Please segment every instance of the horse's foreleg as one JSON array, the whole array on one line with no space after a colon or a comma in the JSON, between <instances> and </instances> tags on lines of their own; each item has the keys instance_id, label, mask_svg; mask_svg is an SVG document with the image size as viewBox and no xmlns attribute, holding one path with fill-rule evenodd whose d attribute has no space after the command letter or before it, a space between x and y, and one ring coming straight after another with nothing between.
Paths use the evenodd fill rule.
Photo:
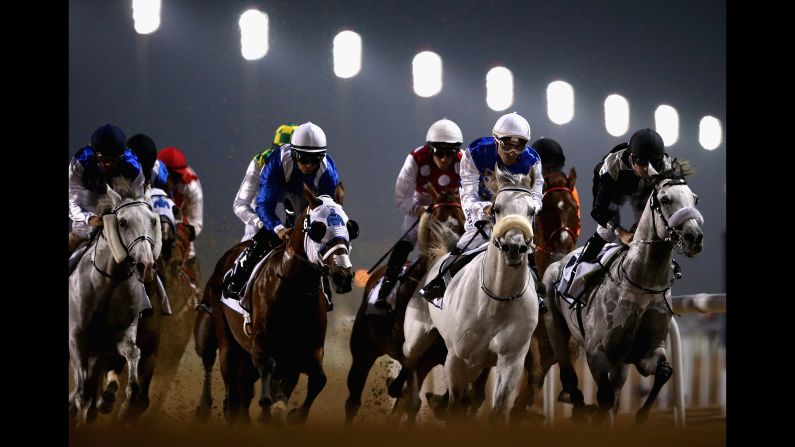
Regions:
<instances>
[{"instance_id":1,"label":"horse's foreleg","mask_svg":"<svg viewBox=\"0 0 795 447\"><path fill-rule=\"evenodd\" d=\"M260 422L268 423L272 422L271 413L271 407L274 401L271 385L276 365L275 361L267 347L268 342L266 336L263 332L257 332L254 337L254 341L252 345L251 356L253 363L259 373L261 384L261 394L258 402L261 408Z\"/></svg>"},{"instance_id":2,"label":"horse's foreleg","mask_svg":"<svg viewBox=\"0 0 795 447\"><path fill-rule=\"evenodd\" d=\"M659 347L654 350L652 355L644 359L636 365L638 370L643 376L647 376L653 372L654 376L653 386L643 405L636 413L635 424L640 425L644 423L648 418L649 413L656 398L663 385L669 380L673 373L673 369L667 360L665 351L663 347ZM651 364L655 365L652 370Z\"/></svg>"},{"instance_id":3,"label":"horse's foreleg","mask_svg":"<svg viewBox=\"0 0 795 447\"><path fill-rule=\"evenodd\" d=\"M492 405L492 409L489 415L489 421L502 424L507 423L508 400L511 393L516 387L520 379L523 368L524 360L527 349L508 355L499 354L497 357L496 374L496 382L493 393Z\"/></svg>"},{"instance_id":4,"label":"horse's foreleg","mask_svg":"<svg viewBox=\"0 0 795 447\"><path fill-rule=\"evenodd\" d=\"M73 374L74 388L70 405L70 409L76 417L75 424L79 426L87 424L87 414L88 408L93 402L93 392L90 392L86 382L89 375L89 364L87 342L84 331L78 327L74 327L70 329L70 339L69 343L70 359Z\"/></svg>"},{"instance_id":5,"label":"horse's foreleg","mask_svg":"<svg viewBox=\"0 0 795 447\"><path fill-rule=\"evenodd\" d=\"M98 411L104 414L108 414L112 412L117 396L116 396L119 386L119 376L123 371L125 359L121 357L115 357L108 362L107 371L105 375L105 386L98 399L97 404Z\"/></svg>"},{"instance_id":6,"label":"horse's foreleg","mask_svg":"<svg viewBox=\"0 0 795 447\"><path fill-rule=\"evenodd\" d=\"M573 405L572 419L575 424L581 424L585 423L587 419L586 408L584 400L584 395L578 387L578 378L569 351L569 341L571 334L563 317L559 313L559 309L553 304L544 316L544 322L552 349L559 363L560 377L562 391L568 394Z\"/></svg>"},{"instance_id":7,"label":"horse's foreleg","mask_svg":"<svg viewBox=\"0 0 795 447\"><path fill-rule=\"evenodd\" d=\"M448 352L444 367L446 379L447 379L449 397L448 410L448 417L446 421L456 423L463 423L463 419L466 414L466 410L463 404L463 399L468 385L467 374L467 367L463 360L456 356L452 352Z\"/></svg>"},{"instance_id":8,"label":"horse's foreleg","mask_svg":"<svg viewBox=\"0 0 795 447\"><path fill-rule=\"evenodd\" d=\"M209 313L199 310L197 316L194 328L194 339L197 354L201 357L204 370L204 374L202 386L202 391L198 405L196 409L196 415L201 420L206 420L209 418L212 406L212 371L216 358L218 347L218 343L213 324L212 317Z\"/></svg>"},{"instance_id":9,"label":"horse's foreleg","mask_svg":"<svg viewBox=\"0 0 795 447\"><path fill-rule=\"evenodd\" d=\"M484 368L480 374L472 383L470 387L471 392L468 407L468 412L470 416L475 417L480 407L485 400L486 394L485 388L490 374L491 368Z\"/></svg>"},{"instance_id":10,"label":"horse's foreleg","mask_svg":"<svg viewBox=\"0 0 795 447\"><path fill-rule=\"evenodd\" d=\"M310 408L315 399L325 386L327 378L322 368L322 364L318 363L313 371L308 374L307 393L304 401L300 407L291 410L288 414L288 423L295 424L303 423L307 420ZM320 358L322 362L322 348L320 348Z\"/></svg>"},{"instance_id":11,"label":"horse's foreleg","mask_svg":"<svg viewBox=\"0 0 795 447\"><path fill-rule=\"evenodd\" d=\"M586 353L588 365L593 378L597 385L597 400L600 408L596 414L595 422L602 424L611 422L612 411L616 403L615 396L615 390L609 376L611 368L610 362L606 354L598 349Z\"/></svg>"},{"instance_id":12,"label":"horse's foreleg","mask_svg":"<svg viewBox=\"0 0 795 447\"><path fill-rule=\"evenodd\" d=\"M135 402L138 397L140 389L138 370L138 366L140 358L141 352L139 348L135 343L137 332L137 318L136 321L127 328L121 340L116 346L119 354L127 361L128 371L128 381L126 389L127 403L129 405Z\"/></svg>"},{"instance_id":13,"label":"horse's foreleg","mask_svg":"<svg viewBox=\"0 0 795 447\"><path fill-rule=\"evenodd\" d=\"M355 332L352 336L351 349L353 357L353 361L347 377L347 386L349 395L345 403L345 427L349 426L357 414L361 406L361 396L369 372L378 356L377 353L372 352L372 348L365 346L354 347L353 339Z\"/></svg>"}]
</instances>

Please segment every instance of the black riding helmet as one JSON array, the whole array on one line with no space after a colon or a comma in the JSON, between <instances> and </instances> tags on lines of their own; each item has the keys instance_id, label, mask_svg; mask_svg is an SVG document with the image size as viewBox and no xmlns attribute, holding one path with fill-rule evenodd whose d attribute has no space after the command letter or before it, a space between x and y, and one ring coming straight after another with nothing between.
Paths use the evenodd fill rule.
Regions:
<instances>
[{"instance_id":1,"label":"black riding helmet","mask_svg":"<svg viewBox=\"0 0 795 447\"><path fill-rule=\"evenodd\" d=\"M113 156L118 157L122 155L126 147L126 137L121 129L110 124L107 124L95 130L91 138L91 146L95 152L100 153L105 156Z\"/></svg>"},{"instance_id":2,"label":"black riding helmet","mask_svg":"<svg viewBox=\"0 0 795 447\"><path fill-rule=\"evenodd\" d=\"M145 177L148 180L151 174L152 169L157 157L157 148L155 142L148 136L142 133L131 136L127 142L127 146L134 152L140 163Z\"/></svg>"},{"instance_id":3,"label":"black riding helmet","mask_svg":"<svg viewBox=\"0 0 795 447\"><path fill-rule=\"evenodd\" d=\"M545 167L562 167L565 163L565 156L559 143L552 139L548 138L541 138L532 143L531 147L538 153L541 158L542 166Z\"/></svg>"},{"instance_id":4,"label":"black riding helmet","mask_svg":"<svg viewBox=\"0 0 795 447\"><path fill-rule=\"evenodd\" d=\"M638 131L633 134L629 142L629 150L638 159L646 161L655 161L662 160L664 156L664 144L661 136L656 131L646 128Z\"/></svg>"}]
</instances>

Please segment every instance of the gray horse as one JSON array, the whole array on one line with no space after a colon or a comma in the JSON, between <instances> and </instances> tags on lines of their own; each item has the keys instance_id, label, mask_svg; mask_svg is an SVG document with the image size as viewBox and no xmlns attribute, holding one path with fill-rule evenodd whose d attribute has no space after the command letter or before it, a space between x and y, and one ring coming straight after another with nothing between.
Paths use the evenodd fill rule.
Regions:
<instances>
[{"instance_id":1,"label":"gray horse","mask_svg":"<svg viewBox=\"0 0 795 447\"><path fill-rule=\"evenodd\" d=\"M619 392L627 377L629 364L633 364L643 376L654 375L652 390L636 415L636 425L644 422L659 391L674 372L666 359L665 342L672 314L668 301L672 282L670 269L674 248L680 249L689 258L702 251L703 235L701 228L704 219L696 208L697 197L686 184L685 176L693 174L688 162L673 160L671 169L654 178L654 187L628 250L612 263L606 276L581 297L585 305L581 313L584 335L580 330L576 311L556 293L554 284L560 279L563 266L582 249L576 250L550 266L544 275L543 281L547 288L545 301L550 310L545 316L545 322L553 349L560 362L560 374L563 390L569 393L574 406L573 419L581 423L585 416L585 406L582 392L578 388L577 376L570 360L568 341L571 333L585 349L587 362L597 386L598 411L596 421L612 423L618 404Z\"/></svg>"},{"instance_id":2,"label":"gray horse","mask_svg":"<svg viewBox=\"0 0 795 447\"><path fill-rule=\"evenodd\" d=\"M108 187L107 196L99 202L98 211L103 217L103 228L69 277L69 339L70 361L74 379L74 390L70 396L70 416L77 416L76 424L85 425L97 416L96 397L108 359L117 353L125 358L130 372L126 391L128 401L133 401L138 397L139 387L137 372L140 350L135 343L139 313L148 299L144 292L143 282L150 282L154 277L154 261L159 255L161 244L160 219L152 212L148 199L132 188L129 182L123 179L115 179L112 188Z\"/></svg>"}]
</instances>

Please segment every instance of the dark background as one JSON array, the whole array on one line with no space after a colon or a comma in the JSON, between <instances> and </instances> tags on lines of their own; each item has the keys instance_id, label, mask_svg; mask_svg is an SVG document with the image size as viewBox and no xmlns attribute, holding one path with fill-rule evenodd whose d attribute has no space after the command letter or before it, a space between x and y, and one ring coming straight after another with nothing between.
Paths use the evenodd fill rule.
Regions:
<instances>
[{"instance_id":1,"label":"dark background","mask_svg":"<svg viewBox=\"0 0 795 447\"><path fill-rule=\"evenodd\" d=\"M152 136L159 148L172 145L182 148L201 180L204 192L204 229L196 244L205 280L220 255L242 237L243 225L233 213L232 202L251 157L270 143L275 128L284 121L313 122L323 127L346 189L345 211L363 227L352 257L356 268L368 268L399 237L401 216L394 204L394 181L408 152L422 143L429 124L445 116L461 126L466 143L487 134L501 114L514 110L529 119L532 140L544 136L558 140L566 153L568 167L577 167L583 213L582 245L597 227L590 217L592 168L607 151L642 127L654 127L654 111L659 104L673 105L680 115L680 137L667 153L693 162L698 172L688 183L700 197L699 208L704 216L705 249L696 259L678 256L685 278L674 286L674 294L725 291L726 167L726 7L724 1L602 1L511 2L491 1L420 2L384 1L163 1L160 28L151 35L139 35L134 31L130 1L73 0L68 3L69 145L63 164L88 141L94 129L107 122L120 126L128 136L140 132ZM247 61L240 55L239 15L253 6L269 15L269 53L258 61ZM411 61L422 50L434 50L443 60L443 90L432 98L419 98L412 90ZM332 39L345 28L361 34L363 44L361 73L347 80L333 75ZM497 64L510 68L514 77L514 104L506 111L494 112L485 103L485 74ZM546 86L554 80L564 80L575 88L575 116L565 125L552 124L546 113ZM630 125L626 135L614 138L604 129L603 100L614 92L626 97L630 105ZM717 117L724 127L724 142L714 151L703 150L698 142L698 123L705 114Z\"/></svg>"}]
</instances>

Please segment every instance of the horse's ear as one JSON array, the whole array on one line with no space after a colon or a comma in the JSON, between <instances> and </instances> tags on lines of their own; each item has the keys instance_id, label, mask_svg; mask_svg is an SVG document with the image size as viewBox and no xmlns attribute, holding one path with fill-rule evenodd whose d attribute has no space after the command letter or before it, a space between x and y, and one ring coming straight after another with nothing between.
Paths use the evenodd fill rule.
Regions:
<instances>
[{"instance_id":1,"label":"horse's ear","mask_svg":"<svg viewBox=\"0 0 795 447\"><path fill-rule=\"evenodd\" d=\"M343 205L343 201L345 193L344 188L342 182L338 182L338 183L335 189L335 202L340 205Z\"/></svg>"},{"instance_id":2,"label":"horse's ear","mask_svg":"<svg viewBox=\"0 0 795 447\"><path fill-rule=\"evenodd\" d=\"M434 202L438 202L439 197L439 193L438 192L435 188L430 182L426 182L423 187L429 194Z\"/></svg>"},{"instance_id":3,"label":"horse's ear","mask_svg":"<svg viewBox=\"0 0 795 447\"><path fill-rule=\"evenodd\" d=\"M107 195L111 198L112 204L114 208L118 206L121 203L122 199L120 195L114 191L110 185L107 185Z\"/></svg>"},{"instance_id":4,"label":"horse's ear","mask_svg":"<svg viewBox=\"0 0 795 447\"><path fill-rule=\"evenodd\" d=\"M577 177L576 171L574 167L572 167L569 172L568 176L567 185L568 189L573 189L575 185Z\"/></svg>"},{"instance_id":5,"label":"horse's ear","mask_svg":"<svg viewBox=\"0 0 795 447\"><path fill-rule=\"evenodd\" d=\"M311 209L313 209L322 204L322 203L305 183L303 187L303 192L304 196L308 203Z\"/></svg>"}]
</instances>

